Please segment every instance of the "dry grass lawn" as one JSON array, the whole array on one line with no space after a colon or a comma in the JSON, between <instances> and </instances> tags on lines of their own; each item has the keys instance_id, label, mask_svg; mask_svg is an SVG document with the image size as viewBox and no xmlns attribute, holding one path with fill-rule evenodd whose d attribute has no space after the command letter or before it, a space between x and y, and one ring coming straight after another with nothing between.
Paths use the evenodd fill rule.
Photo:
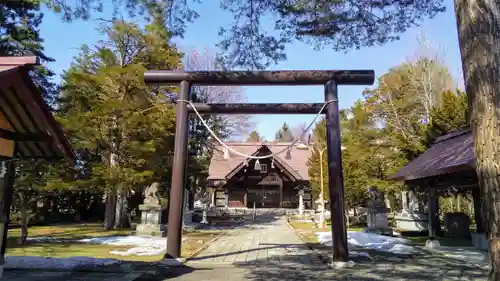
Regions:
<instances>
[{"instance_id":1,"label":"dry grass lawn","mask_svg":"<svg viewBox=\"0 0 500 281\"><path fill-rule=\"evenodd\" d=\"M316 228L314 224L312 222L308 222L296 220L290 220L289 222L290 224L296 231L302 239L308 243L319 243L316 233L322 231L322 229L320 228ZM361 228L348 228L349 231L363 231L363 229ZM325 231L327 232L331 231L331 226L332 225L328 224L325 227Z\"/></svg>"},{"instance_id":2,"label":"dry grass lawn","mask_svg":"<svg viewBox=\"0 0 500 281\"><path fill-rule=\"evenodd\" d=\"M30 227L28 237L53 237L66 240L62 242L40 241L29 241L24 245L19 244L20 229L10 229L8 233L7 246L7 255L12 256L30 256L53 257L60 258L76 256L84 256L100 258L112 258L130 261L144 261L148 262L153 261L160 260L163 255L153 256L123 256L110 254L110 252L115 250L122 251L132 248L132 246L119 246L101 245L80 243L76 241L85 238L114 236L121 235L125 236L131 234L131 230L105 230L101 224L71 224L67 225L41 226ZM182 245L182 257L189 257L208 242L217 236L222 231L193 231L184 235L185 241Z\"/></svg>"}]
</instances>

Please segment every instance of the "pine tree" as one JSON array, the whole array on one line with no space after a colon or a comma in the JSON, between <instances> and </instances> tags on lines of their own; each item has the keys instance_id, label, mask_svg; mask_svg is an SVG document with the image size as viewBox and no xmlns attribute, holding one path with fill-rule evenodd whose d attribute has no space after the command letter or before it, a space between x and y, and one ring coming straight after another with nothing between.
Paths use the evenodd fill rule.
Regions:
<instances>
[{"instance_id":1,"label":"pine tree","mask_svg":"<svg viewBox=\"0 0 500 281\"><path fill-rule=\"evenodd\" d=\"M262 142L263 140L263 139L258 132L254 130L254 131L251 132L248 137L246 141L249 142Z\"/></svg>"},{"instance_id":2,"label":"pine tree","mask_svg":"<svg viewBox=\"0 0 500 281\"><path fill-rule=\"evenodd\" d=\"M44 53L43 40L40 36L39 27L43 19L43 15L40 11L40 5L33 1L8 1L0 5L0 56L37 56L41 63L41 65L34 67L30 74L35 84L39 89L49 108L53 105L57 87L52 81L54 74L55 73L42 64L44 63L55 61ZM28 225L36 209L33 205L40 197L39 193L45 184L47 172L49 168L47 163L43 160L23 159L21 160L16 160L16 178L14 186L15 191L13 196L12 215L15 221L20 225L22 230L20 242L23 244L28 236Z\"/></svg>"},{"instance_id":3,"label":"pine tree","mask_svg":"<svg viewBox=\"0 0 500 281\"><path fill-rule=\"evenodd\" d=\"M318 48L328 48L338 51L343 51L379 45L398 40L400 34L405 32L411 26L420 23L422 19L432 17L445 10L442 0L410 1L370 1L348 0L310 1L292 0L288 1L276 0L224 0L222 7L234 15L235 20L228 26L222 27L220 32L223 38L220 44L223 50L224 60L228 66L263 69L272 64L286 59L286 46L296 40L308 43ZM262 20L266 14L276 19L271 28L279 32L272 32L270 27L264 25Z\"/></svg>"},{"instance_id":4,"label":"pine tree","mask_svg":"<svg viewBox=\"0 0 500 281\"><path fill-rule=\"evenodd\" d=\"M174 46L170 44L170 33L163 27L161 18L157 18L154 23L146 26L144 30L133 24L120 21L116 21L102 29L107 38L92 49L83 45L82 51L72 66L64 75L64 88L61 104L62 111L60 119L73 141L74 147L82 151L89 151L98 157L93 158L91 182L101 184L107 192L107 211L105 225L106 229L128 227L127 208L127 201L131 191L161 179L167 177L170 155L175 124L175 117L173 107L164 103L173 92L173 88L149 87L144 84L142 75L148 68L175 69L180 65L181 55Z\"/></svg>"},{"instance_id":5,"label":"pine tree","mask_svg":"<svg viewBox=\"0 0 500 281\"><path fill-rule=\"evenodd\" d=\"M438 137L456 130L466 128L468 125L468 107L467 94L457 89L456 92L448 91L442 93L441 96L442 101L441 105L432 109L431 114L432 120L427 129L427 141L429 145Z\"/></svg>"},{"instance_id":6,"label":"pine tree","mask_svg":"<svg viewBox=\"0 0 500 281\"><path fill-rule=\"evenodd\" d=\"M55 73L43 65L48 62L52 62L55 60L49 57L44 53L43 40L40 36L39 29L43 19L43 15L40 11L40 4L33 1L21 0L23 1L8 1L0 6L0 56L36 56L41 60L41 65L35 67L31 74L31 76L35 83L42 91L42 95L49 106L53 104L56 93L56 85L51 81Z\"/></svg>"},{"instance_id":7,"label":"pine tree","mask_svg":"<svg viewBox=\"0 0 500 281\"><path fill-rule=\"evenodd\" d=\"M104 10L104 4L110 4L113 10L112 13L113 19L117 19L124 14L135 19L142 18L151 19L150 15L157 14L161 14L173 35L183 35L187 24L192 22L198 17L198 13L189 7L187 0L159 0L122 0L118 1L100 0L82 0L72 1L50 0L28 0L38 5L45 4L48 8L56 13L61 15L64 21L71 21L79 19L87 20L91 19L93 15L100 15Z\"/></svg>"},{"instance_id":8,"label":"pine tree","mask_svg":"<svg viewBox=\"0 0 500 281\"><path fill-rule=\"evenodd\" d=\"M393 173L406 164L404 155L392 150L390 146L380 141L384 135L384 130L377 127L375 115L369 110L364 101L357 101L352 107L340 112L341 122L342 159L344 183L344 194L347 208L354 208L362 205L366 202L368 188L374 186L385 193L392 193L401 188L401 184L391 182L386 180L387 176ZM315 197L320 194L321 174L320 163L323 162L324 199L328 199L328 162L326 150L326 122L324 118L314 127L315 147L308 161L309 180ZM322 150L323 161L319 159Z\"/></svg>"}]
</instances>

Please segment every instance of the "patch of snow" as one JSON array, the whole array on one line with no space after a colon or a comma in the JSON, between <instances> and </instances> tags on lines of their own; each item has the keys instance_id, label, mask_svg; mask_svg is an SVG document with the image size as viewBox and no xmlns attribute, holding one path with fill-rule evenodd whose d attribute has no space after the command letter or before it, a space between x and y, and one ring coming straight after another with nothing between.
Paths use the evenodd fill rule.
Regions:
<instances>
[{"instance_id":1,"label":"patch of snow","mask_svg":"<svg viewBox=\"0 0 500 281\"><path fill-rule=\"evenodd\" d=\"M356 264L352 261L344 262L337 261L335 262L330 263L330 267L333 268L339 269L341 268L352 267Z\"/></svg>"},{"instance_id":2,"label":"patch of snow","mask_svg":"<svg viewBox=\"0 0 500 281\"><path fill-rule=\"evenodd\" d=\"M130 236L112 236L108 237L100 237L77 240L82 243L97 244L101 244L115 246L136 246L132 248L125 251L112 251L109 253L124 256L136 255L137 256L149 256L160 255L166 251L166 238L154 237Z\"/></svg>"},{"instance_id":3,"label":"patch of snow","mask_svg":"<svg viewBox=\"0 0 500 281\"><path fill-rule=\"evenodd\" d=\"M67 239L56 238L58 237L45 236L41 236L43 237L29 237L28 236L27 241L40 242L62 242Z\"/></svg>"},{"instance_id":4,"label":"patch of snow","mask_svg":"<svg viewBox=\"0 0 500 281\"><path fill-rule=\"evenodd\" d=\"M104 259L88 257L83 257L57 258L30 256L8 256L5 258L5 262L4 266L7 268L27 268L46 269L50 268L65 269L73 269L85 267L104 266L122 263L119 260L106 258Z\"/></svg>"},{"instance_id":5,"label":"patch of snow","mask_svg":"<svg viewBox=\"0 0 500 281\"><path fill-rule=\"evenodd\" d=\"M409 240L405 239L386 236L372 233L360 232L348 231L348 241L349 245L368 249L372 249L398 254L410 254L414 253L416 249L409 245ZM320 243L331 246L332 244L332 238L330 232L317 232L318 239Z\"/></svg>"},{"instance_id":6,"label":"patch of snow","mask_svg":"<svg viewBox=\"0 0 500 281\"><path fill-rule=\"evenodd\" d=\"M363 252L353 251L349 251L349 256L354 257L365 257L369 259L373 259L372 258L369 254L370 253Z\"/></svg>"},{"instance_id":7,"label":"patch of snow","mask_svg":"<svg viewBox=\"0 0 500 281\"><path fill-rule=\"evenodd\" d=\"M414 253L416 249L412 246L404 244L394 244L393 246L387 249L387 252L390 252L396 254L408 255ZM379 249L383 251L385 250L383 249Z\"/></svg>"}]
</instances>

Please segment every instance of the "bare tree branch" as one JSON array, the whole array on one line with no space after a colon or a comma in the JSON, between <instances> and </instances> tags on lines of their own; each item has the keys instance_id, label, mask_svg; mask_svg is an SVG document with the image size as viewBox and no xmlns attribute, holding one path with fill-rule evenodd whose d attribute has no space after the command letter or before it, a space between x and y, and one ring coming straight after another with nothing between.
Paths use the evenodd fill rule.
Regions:
<instances>
[{"instance_id":1,"label":"bare tree branch","mask_svg":"<svg viewBox=\"0 0 500 281\"><path fill-rule=\"evenodd\" d=\"M207 114L202 116L207 122L210 125L216 126L221 135L219 137L225 138L234 137L246 137L255 128L255 124L251 120L250 115L213 115ZM211 103L245 103L247 99L244 88L240 86L200 86L194 85L192 91L196 98L196 102ZM214 52L207 49L200 51L195 49L185 54L183 68L183 71L213 71L222 69ZM213 142L210 146L214 148Z\"/></svg>"},{"instance_id":2,"label":"bare tree branch","mask_svg":"<svg viewBox=\"0 0 500 281\"><path fill-rule=\"evenodd\" d=\"M308 126L308 124L304 122L302 123L301 123L292 127L291 129L293 137L296 138L302 135L302 137L300 140L300 141L305 142L307 142L309 137L309 134L307 133L303 134L306 130Z\"/></svg>"},{"instance_id":3,"label":"bare tree branch","mask_svg":"<svg viewBox=\"0 0 500 281\"><path fill-rule=\"evenodd\" d=\"M453 78L449 72L444 59L446 49L441 50L433 45L422 31L417 37L418 49L413 56L409 60L409 64L413 66L409 68L410 72L410 76L409 77L411 85L416 91L418 99L425 111L423 123L429 123L431 118L430 113L432 108L439 106L441 102L440 99L441 93L448 90L452 90L454 83Z\"/></svg>"}]
</instances>

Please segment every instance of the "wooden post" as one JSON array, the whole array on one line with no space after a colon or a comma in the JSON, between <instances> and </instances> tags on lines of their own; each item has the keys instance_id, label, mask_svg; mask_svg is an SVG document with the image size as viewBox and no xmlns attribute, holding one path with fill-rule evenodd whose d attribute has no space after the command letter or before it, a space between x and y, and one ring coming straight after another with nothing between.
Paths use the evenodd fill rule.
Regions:
<instances>
[{"instance_id":1,"label":"wooden post","mask_svg":"<svg viewBox=\"0 0 500 281\"><path fill-rule=\"evenodd\" d=\"M164 259L175 259L180 257L181 253L183 211L184 207L185 175L185 170L187 158L188 132L188 112L186 103L180 101L176 106L176 129L173 164L169 210L167 237L167 252ZM191 84L186 81L181 81L180 86L179 100L189 100Z\"/></svg>"},{"instance_id":2,"label":"wooden post","mask_svg":"<svg viewBox=\"0 0 500 281\"><path fill-rule=\"evenodd\" d=\"M429 186L428 187L428 222L429 240L436 240L438 223L437 220L438 219L437 212L437 203L436 205L437 192L436 188Z\"/></svg>"},{"instance_id":3,"label":"wooden post","mask_svg":"<svg viewBox=\"0 0 500 281\"><path fill-rule=\"evenodd\" d=\"M212 207L216 207L216 198L215 198L217 193L217 189L214 187L212 188L211 189L211 205Z\"/></svg>"},{"instance_id":4,"label":"wooden post","mask_svg":"<svg viewBox=\"0 0 500 281\"><path fill-rule=\"evenodd\" d=\"M253 205L253 209L252 220L255 220L256 218L256 203L254 200Z\"/></svg>"},{"instance_id":5,"label":"wooden post","mask_svg":"<svg viewBox=\"0 0 500 281\"><path fill-rule=\"evenodd\" d=\"M10 161L6 162L0 163L0 168L5 169L5 173L3 177L4 178L0 177L0 239L0 280L3 275L4 255L5 256L8 230L8 226L10 215L10 208L12 200L14 186L15 172L15 167L14 162Z\"/></svg>"},{"instance_id":6,"label":"wooden post","mask_svg":"<svg viewBox=\"0 0 500 281\"><path fill-rule=\"evenodd\" d=\"M283 208L283 183L284 182L280 181L280 200L279 207L282 208Z\"/></svg>"},{"instance_id":7,"label":"wooden post","mask_svg":"<svg viewBox=\"0 0 500 281\"><path fill-rule=\"evenodd\" d=\"M347 233L345 217L343 176L342 171L341 144L339 108L338 105L338 88L335 81L328 81L325 86L325 101L330 103L326 106L327 111L326 116L326 139L328 163L328 183L331 215L332 237L332 243L333 261L348 261L348 256Z\"/></svg>"},{"instance_id":8,"label":"wooden post","mask_svg":"<svg viewBox=\"0 0 500 281\"><path fill-rule=\"evenodd\" d=\"M244 172L243 176L243 180L244 192L244 201L243 203L245 208L248 208L248 176L247 178L248 174L247 172Z\"/></svg>"},{"instance_id":9,"label":"wooden post","mask_svg":"<svg viewBox=\"0 0 500 281\"><path fill-rule=\"evenodd\" d=\"M225 201L225 208L228 208L229 206L229 189L225 189L224 191Z\"/></svg>"},{"instance_id":10,"label":"wooden post","mask_svg":"<svg viewBox=\"0 0 500 281\"><path fill-rule=\"evenodd\" d=\"M248 206L248 189L245 185L244 201L244 207L247 208Z\"/></svg>"},{"instance_id":11,"label":"wooden post","mask_svg":"<svg viewBox=\"0 0 500 281\"><path fill-rule=\"evenodd\" d=\"M479 185L472 187L471 191L472 191L473 200L474 208L474 216L476 224L476 232L479 233L484 233L485 231L483 216L482 207L480 187Z\"/></svg>"}]
</instances>

